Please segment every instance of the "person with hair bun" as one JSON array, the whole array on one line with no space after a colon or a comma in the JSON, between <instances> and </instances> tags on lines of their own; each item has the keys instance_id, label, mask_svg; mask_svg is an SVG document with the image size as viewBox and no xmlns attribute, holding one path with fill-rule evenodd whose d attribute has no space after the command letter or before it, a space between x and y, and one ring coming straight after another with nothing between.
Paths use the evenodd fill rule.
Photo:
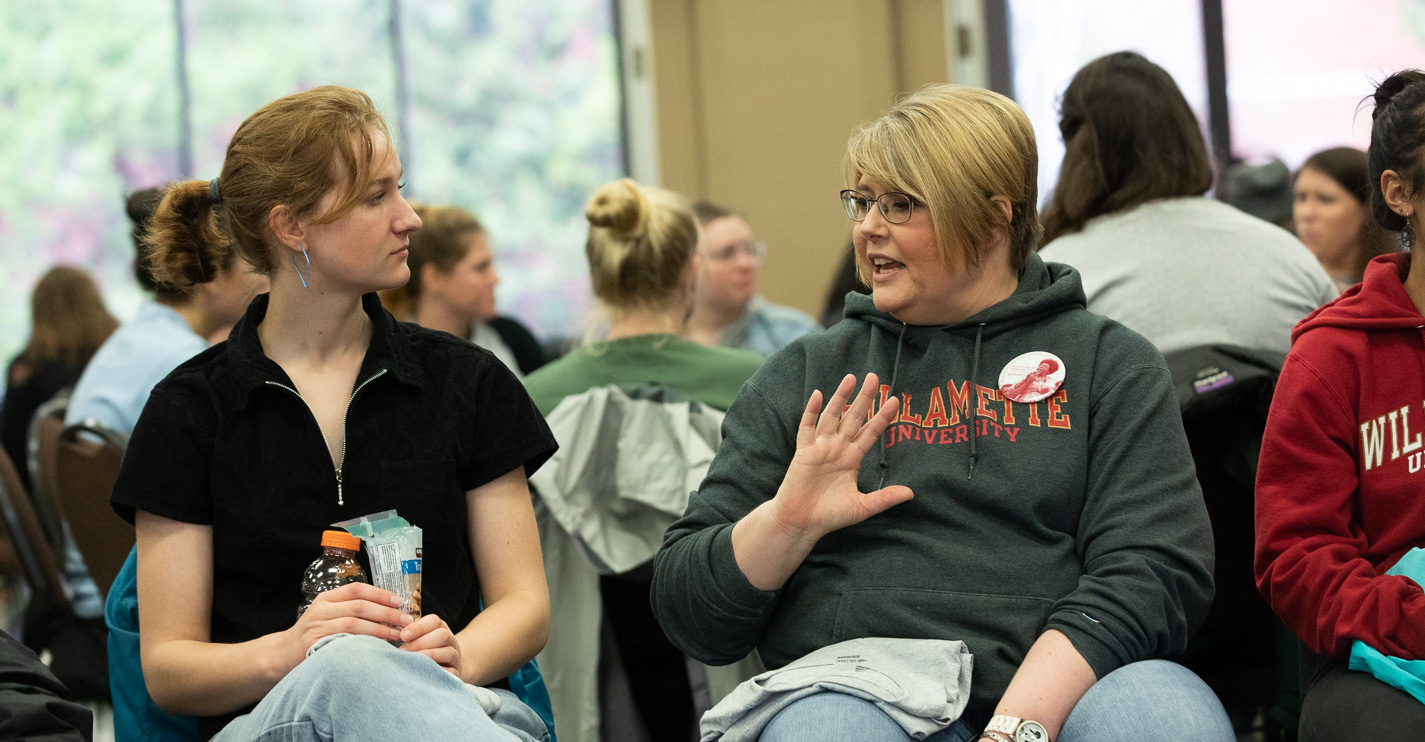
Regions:
<instances>
[{"instance_id":1,"label":"person with hair bun","mask_svg":"<svg viewBox=\"0 0 1425 742\"><path fill-rule=\"evenodd\" d=\"M156 280L150 260L152 249L147 241L152 215L163 195L160 189L137 190L126 198L126 210L132 222L131 232L136 250L134 273L141 287L153 293L153 300L142 304L133 318L124 323L99 349L74 388L66 413L66 425L92 420L123 434L130 434L153 387L179 364L206 349L213 342L223 339L254 296L267 290L267 280L229 250L216 256L211 279L199 285L177 285Z\"/></svg>"},{"instance_id":2,"label":"person with hair bun","mask_svg":"<svg viewBox=\"0 0 1425 742\"><path fill-rule=\"evenodd\" d=\"M655 563L651 604L667 635L694 658L710 664L732 662L755 647L771 671L792 671L744 684L703 719L703 732L768 742L969 742L1071 742L1157 739L1232 740L1232 729L1220 704L1200 678L1166 659L1181 651L1206 614L1213 591L1211 532L1166 364L1147 339L1088 310L1076 270L1038 258L1036 139L1026 114L1007 97L977 87L938 84L925 87L853 132L846 147L842 204L851 221L858 270L873 294L848 294L844 321L790 343L745 384L723 422L723 443L683 516L668 529ZM844 683L862 692L834 692L845 676L827 666L857 669Z\"/></svg>"},{"instance_id":3,"label":"person with hair bun","mask_svg":"<svg viewBox=\"0 0 1425 742\"><path fill-rule=\"evenodd\" d=\"M1275 391L1262 446L1256 486L1256 581L1266 601L1303 643L1303 692L1299 736L1303 742L1399 737L1406 730L1425 728L1425 706L1417 671L1410 668L1425 659L1425 578L1420 549L1425 546L1425 478L1421 432L1425 424L1425 267L1407 252L1378 256L1366 266L1363 280L1299 324ZM1390 76L1376 88L1368 159L1371 217L1379 227L1397 234L1408 249L1425 226L1425 71L1407 70Z\"/></svg>"},{"instance_id":4,"label":"person with hair bun","mask_svg":"<svg viewBox=\"0 0 1425 742\"><path fill-rule=\"evenodd\" d=\"M1295 178L1292 215L1297 235L1316 257L1341 291L1360 282L1367 263L1377 256L1396 251L1394 242L1369 214L1370 183L1366 153L1352 147L1335 147L1315 153L1305 161Z\"/></svg>"},{"instance_id":5,"label":"person with hair bun","mask_svg":"<svg viewBox=\"0 0 1425 742\"><path fill-rule=\"evenodd\" d=\"M489 236L480 221L468 210L453 206L412 205L422 222L422 229L411 236L408 262L412 277L404 287L380 293L383 303L397 318L467 338L490 351L519 377L532 372L546 362L540 344L521 323L510 317L498 316L495 289L500 279L494 265Z\"/></svg>"},{"instance_id":6,"label":"person with hair bun","mask_svg":"<svg viewBox=\"0 0 1425 742\"><path fill-rule=\"evenodd\" d=\"M402 166L381 116L363 92L329 85L280 98L248 117L233 134L217 179L172 184L153 216L151 264L159 281L183 288L213 280L232 251L270 278L271 291L254 300L227 340L183 364L155 387L135 428L111 500L114 510L136 527L138 608L143 677L155 703L166 711L199 716L199 733L219 739L362 739L548 740L545 723L506 689L508 676L534 657L547 637L548 599L526 479L557 447L519 381L488 352L449 335L394 321L375 294L408 281L408 239L422 224L400 193ZM332 523L392 509L423 531L422 617L400 611L401 597L368 584L352 583L320 594L299 617L302 577Z\"/></svg>"},{"instance_id":7,"label":"person with hair bun","mask_svg":"<svg viewBox=\"0 0 1425 742\"><path fill-rule=\"evenodd\" d=\"M699 225L687 202L677 194L624 179L599 186L585 206L589 228L586 250L594 294L609 317L607 337L557 359L525 379L527 388L541 411L554 420L565 403L578 405L586 392L614 385L655 386L720 411L729 407L744 382L761 366L761 356L751 351L706 346L684 339L698 273ZM547 509L541 511L541 532L551 575L560 575L550 594L554 605L550 646L539 660L547 675L556 717L564 719L571 739L597 737L598 719L590 711L598 706L597 650L599 623L583 620L591 610L611 628L639 716L654 740L683 740L692 734L695 722L692 692L683 654L660 632L649 608L647 566L632 575L596 575L562 546L570 539L548 516ZM561 445L573 452L590 442L561 439ZM668 462L666 457L652 455L650 444L643 454L653 461ZM617 435L601 428L600 435Z\"/></svg>"}]
</instances>

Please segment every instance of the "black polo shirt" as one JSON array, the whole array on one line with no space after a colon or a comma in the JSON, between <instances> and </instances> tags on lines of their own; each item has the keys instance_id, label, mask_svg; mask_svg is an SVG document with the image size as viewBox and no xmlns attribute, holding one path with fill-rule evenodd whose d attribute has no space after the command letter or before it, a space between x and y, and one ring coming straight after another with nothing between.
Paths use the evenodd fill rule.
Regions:
<instances>
[{"instance_id":1,"label":"black polo shirt","mask_svg":"<svg viewBox=\"0 0 1425 742\"><path fill-rule=\"evenodd\" d=\"M363 298L363 308L373 320L373 333L347 413L339 504L336 470L315 418L283 370L264 354L256 331L269 305L267 294L256 298L228 340L188 360L156 386L135 427L111 501L116 512L132 523L135 508L178 521L212 526L214 573L211 641L237 643L289 628L295 622L303 571L320 553L321 532L335 522L393 508L424 532L423 610L440 616L457 632L479 611L480 596L470 548L465 493L521 466L531 475L556 449L556 441L519 381L489 352L455 336L395 321L372 293ZM215 732L230 716L203 724L205 737Z\"/></svg>"}]
</instances>

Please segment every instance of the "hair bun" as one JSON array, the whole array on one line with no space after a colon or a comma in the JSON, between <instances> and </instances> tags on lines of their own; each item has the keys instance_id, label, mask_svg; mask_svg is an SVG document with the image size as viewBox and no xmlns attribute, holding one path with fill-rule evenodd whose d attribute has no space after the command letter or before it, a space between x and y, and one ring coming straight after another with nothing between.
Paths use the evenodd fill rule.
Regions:
<instances>
[{"instance_id":1,"label":"hair bun","mask_svg":"<svg viewBox=\"0 0 1425 742\"><path fill-rule=\"evenodd\" d=\"M1418 70L1404 70L1393 74L1379 84L1374 94L1375 109L1372 115L1374 119L1389 104L1393 97L1412 85L1425 81L1425 74Z\"/></svg>"},{"instance_id":2,"label":"hair bun","mask_svg":"<svg viewBox=\"0 0 1425 742\"><path fill-rule=\"evenodd\" d=\"M607 228L619 233L628 234L635 233L643 230L648 220L650 205L647 198L635 181L626 178L605 184L596 190L586 206L586 217L592 226Z\"/></svg>"}]
</instances>

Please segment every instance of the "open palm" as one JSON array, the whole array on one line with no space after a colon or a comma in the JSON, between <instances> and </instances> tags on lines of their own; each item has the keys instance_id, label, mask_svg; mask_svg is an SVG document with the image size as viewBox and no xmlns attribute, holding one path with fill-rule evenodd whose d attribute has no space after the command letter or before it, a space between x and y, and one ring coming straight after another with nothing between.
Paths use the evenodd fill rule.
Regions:
<instances>
[{"instance_id":1,"label":"open palm","mask_svg":"<svg viewBox=\"0 0 1425 742\"><path fill-rule=\"evenodd\" d=\"M899 406L897 398L888 400L874 416L868 417L873 399L879 388L877 376L869 373L850 408L846 404L855 385L855 376L845 376L823 410L821 391L813 391L798 427L796 452L775 498L775 516L780 526L791 533L809 534L816 538L838 529L858 523L914 496L908 487L895 485L868 493L859 492L857 474L863 458L896 416Z\"/></svg>"}]
</instances>

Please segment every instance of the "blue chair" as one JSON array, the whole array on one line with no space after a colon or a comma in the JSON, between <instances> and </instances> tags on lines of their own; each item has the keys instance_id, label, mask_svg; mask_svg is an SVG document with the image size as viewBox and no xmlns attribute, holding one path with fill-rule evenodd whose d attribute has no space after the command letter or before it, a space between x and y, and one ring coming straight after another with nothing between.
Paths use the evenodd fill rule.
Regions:
<instances>
[{"instance_id":1,"label":"blue chair","mask_svg":"<svg viewBox=\"0 0 1425 742\"><path fill-rule=\"evenodd\" d=\"M137 558L135 546L128 555L110 588L105 604L105 621L108 628L108 649L110 684L113 703L115 738L118 742L193 742L199 739L197 717L170 714L157 707L148 693L141 666L136 579L137 575Z\"/></svg>"},{"instance_id":2,"label":"blue chair","mask_svg":"<svg viewBox=\"0 0 1425 742\"><path fill-rule=\"evenodd\" d=\"M170 714L157 707L149 695L143 678L140 655L137 591L137 555L133 547L109 590L105 608L105 619L109 630L108 645L110 684L113 697L115 737L118 742L194 742L199 739L196 717ZM508 678L512 692L539 715L549 729L551 742L556 742L551 701L536 662L532 659Z\"/></svg>"}]
</instances>

